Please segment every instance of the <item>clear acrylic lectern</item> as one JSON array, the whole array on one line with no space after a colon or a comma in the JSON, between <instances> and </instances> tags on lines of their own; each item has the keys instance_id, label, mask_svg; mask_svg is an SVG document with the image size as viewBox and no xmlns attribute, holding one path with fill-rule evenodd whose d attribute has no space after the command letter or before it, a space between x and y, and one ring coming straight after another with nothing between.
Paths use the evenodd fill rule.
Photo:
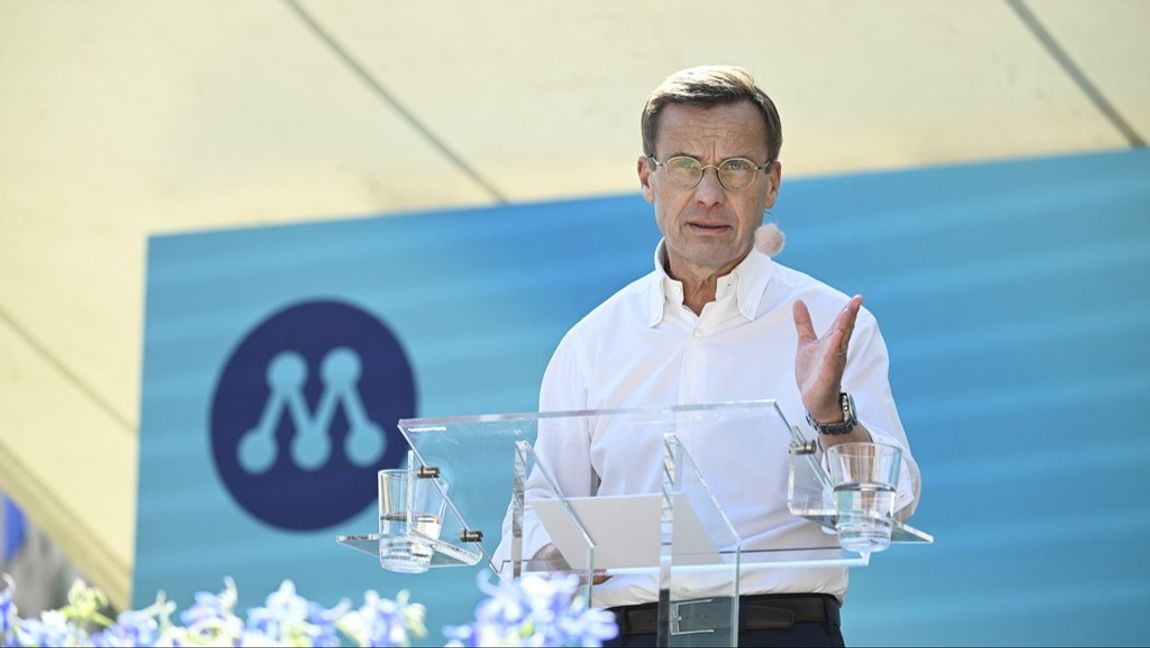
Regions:
<instances>
[{"instance_id":1,"label":"clear acrylic lectern","mask_svg":"<svg viewBox=\"0 0 1150 648\"><path fill-rule=\"evenodd\" d=\"M419 524L429 513L407 509L405 524L380 527L389 532L338 537L339 542L377 557L414 545L422 563L404 571L483 563L508 578L535 571L580 573L587 604L597 604L596 592L614 579L643 580L659 593L658 644L674 646L736 646L740 583L784 570L867 565L870 553L843 550L835 535L837 518L835 494L816 443L789 425L774 401L751 401L650 409L512 414L399 421L399 427L412 448L408 469L411 483L426 479L444 501L441 524ZM932 542L932 537L905 524L895 515L880 515L871 521L890 527L891 542ZM598 484L596 468L609 458L612 463L625 462L630 469L622 478ZM746 506L748 490L777 494L760 509ZM707 614L695 613L700 597L707 602ZM591 584L605 576L611 577L603 586ZM558 551L539 551L550 544Z\"/></svg>"}]
</instances>

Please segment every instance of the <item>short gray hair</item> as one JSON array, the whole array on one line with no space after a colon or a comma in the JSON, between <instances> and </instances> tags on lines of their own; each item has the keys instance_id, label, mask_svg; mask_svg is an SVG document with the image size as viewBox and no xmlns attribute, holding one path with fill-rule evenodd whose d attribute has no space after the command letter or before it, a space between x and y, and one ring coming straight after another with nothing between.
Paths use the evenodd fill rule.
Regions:
<instances>
[{"instance_id":1,"label":"short gray hair","mask_svg":"<svg viewBox=\"0 0 1150 648\"><path fill-rule=\"evenodd\" d=\"M690 67L676 72L664 79L652 93L643 109L641 123L644 155L654 156L658 129L658 119L661 112L667 105L679 104L706 108L749 101L758 107L764 119L766 130L768 161L777 160L782 143L781 122L775 105L765 92L755 85L754 79L746 69L738 66L709 66Z\"/></svg>"}]
</instances>

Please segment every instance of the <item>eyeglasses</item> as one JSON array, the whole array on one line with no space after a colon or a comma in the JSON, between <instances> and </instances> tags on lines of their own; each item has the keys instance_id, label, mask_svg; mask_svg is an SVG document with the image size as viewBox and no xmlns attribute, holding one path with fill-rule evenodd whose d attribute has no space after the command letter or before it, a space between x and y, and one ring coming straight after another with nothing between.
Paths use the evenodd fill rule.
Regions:
<instances>
[{"instance_id":1,"label":"eyeglasses","mask_svg":"<svg viewBox=\"0 0 1150 648\"><path fill-rule=\"evenodd\" d=\"M661 162L649 154L648 158L657 166L661 166L665 169L668 179L674 186L684 189L692 189L700 183L706 169L714 168L722 186L731 191L739 191L745 189L754 183L759 171L767 169L773 164L774 159L758 166L751 160L744 158L731 158L724 160L717 165L704 165L698 160L689 156L676 156Z\"/></svg>"}]
</instances>

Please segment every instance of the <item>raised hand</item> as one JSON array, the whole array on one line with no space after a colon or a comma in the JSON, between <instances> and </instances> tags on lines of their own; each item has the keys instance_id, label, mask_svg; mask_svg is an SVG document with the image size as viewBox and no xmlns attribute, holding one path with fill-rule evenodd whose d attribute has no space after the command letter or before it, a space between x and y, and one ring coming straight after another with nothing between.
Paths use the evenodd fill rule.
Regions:
<instances>
[{"instance_id":1,"label":"raised hand","mask_svg":"<svg viewBox=\"0 0 1150 648\"><path fill-rule=\"evenodd\" d=\"M795 376L803 403L814 419L821 423L835 423L843 420L839 398L849 342L863 297L856 295L842 309L829 329L820 337L816 335L807 306L801 299L794 303L793 314L798 340L795 364Z\"/></svg>"}]
</instances>

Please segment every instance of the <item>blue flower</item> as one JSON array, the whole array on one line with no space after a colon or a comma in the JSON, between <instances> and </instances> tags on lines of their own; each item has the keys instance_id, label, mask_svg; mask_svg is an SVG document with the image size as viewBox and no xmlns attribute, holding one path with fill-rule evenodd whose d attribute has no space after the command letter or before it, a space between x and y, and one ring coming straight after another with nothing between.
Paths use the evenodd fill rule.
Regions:
<instances>
[{"instance_id":1,"label":"blue flower","mask_svg":"<svg viewBox=\"0 0 1150 648\"><path fill-rule=\"evenodd\" d=\"M524 592L514 584L510 582L502 582L497 586L490 585L490 575L485 571L479 580L480 589L488 593L489 597L477 606L475 615L478 622L486 624L506 626L516 626L522 623L527 619L531 609L530 601L524 596Z\"/></svg>"},{"instance_id":2,"label":"blue flower","mask_svg":"<svg viewBox=\"0 0 1150 648\"><path fill-rule=\"evenodd\" d=\"M128 610L118 616L114 625L92 636L92 641L95 646L102 647L152 646L158 641L160 632L160 624L150 610L139 611Z\"/></svg>"},{"instance_id":3,"label":"blue flower","mask_svg":"<svg viewBox=\"0 0 1150 648\"><path fill-rule=\"evenodd\" d=\"M12 599L15 592L15 583L5 574L2 581L7 585L0 592L0 646L7 648L17 646L17 627L18 623L17 608Z\"/></svg>"},{"instance_id":4,"label":"blue flower","mask_svg":"<svg viewBox=\"0 0 1150 648\"><path fill-rule=\"evenodd\" d=\"M421 637L426 635L423 620L425 612L424 605L408 603L408 591L401 591L394 601L380 597L376 591L369 590L365 592L364 605L358 609L350 611L338 620L337 627L361 646L405 646L410 644L408 633Z\"/></svg>"},{"instance_id":5,"label":"blue flower","mask_svg":"<svg viewBox=\"0 0 1150 648\"><path fill-rule=\"evenodd\" d=\"M575 599L575 593L579 585L579 577L570 574L545 577L533 573L522 578L519 583L519 588L531 608L533 618L538 624L553 625L572 610L573 605L582 605L582 600Z\"/></svg>"},{"instance_id":6,"label":"blue flower","mask_svg":"<svg viewBox=\"0 0 1150 648\"><path fill-rule=\"evenodd\" d=\"M617 636L618 629L613 615L605 611L586 607L582 598L576 596L580 579L573 575L545 577L541 575L528 575L517 581L502 581L495 585L490 584L490 574L480 574L478 586L490 596L477 606L475 624L444 628L444 633L450 641L449 645L464 646L504 645L509 646L601 646L603 641Z\"/></svg>"},{"instance_id":7,"label":"blue flower","mask_svg":"<svg viewBox=\"0 0 1150 648\"><path fill-rule=\"evenodd\" d=\"M323 647L340 647L339 621L348 614L351 606L348 601L342 601L335 607L329 609L299 596L292 581L285 579L277 591L267 597L265 606L249 610L243 636L239 639L242 645L259 645L259 638L263 637L263 643L273 642L288 645L301 645Z\"/></svg>"},{"instance_id":8,"label":"blue flower","mask_svg":"<svg viewBox=\"0 0 1150 648\"><path fill-rule=\"evenodd\" d=\"M113 622L99 612L107 600L102 592L79 581L69 593L69 605L60 610L44 612L39 618L20 621L11 600L15 585L5 576L0 591L0 643L3 647L76 645L101 647L213 645L230 646L288 645L293 646L341 646L349 640L360 646L408 646L413 636L425 637L424 606L408 602L408 593L402 590L393 601L381 597L374 591L366 591L363 605L355 609L346 599L331 609L299 596L292 581L284 580L279 589L268 596L263 607L252 608L243 621L234 612L238 597L234 582L225 578L226 589L218 594L196 593L194 605L180 616L187 627L174 626L170 620L177 607L161 594L154 604L142 610L122 612ZM475 623L444 629L451 645L513 645L517 646L570 645L598 646L618 633L612 614L586 606L576 595L579 578L529 576L517 582L491 582L490 575L478 582L489 598L478 606ZM89 638L83 628L104 627Z\"/></svg>"},{"instance_id":9,"label":"blue flower","mask_svg":"<svg viewBox=\"0 0 1150 648\"><path fill-rule=\"evenodd\" d=\"M16 626L16 645L30 647L76 645L82 643L81 631L73 625L68 623L64 613L57 611L44 611L39 618L25 619Z\"/></svg>"},{"instance_id":10,"label":"blue flower","mask_svg":"<svg viewBox=\"0 0 1150 648\"><path fill-rule=\"evenodd\" d=\"M253 608L248 611L243 629L260 633L278 642L285 633L285 626L289 626L296 620L285 614L283 609L267 606Z\"/></svg>"},{"instance_id":11,"label":"blue flower","mask_svg":"<svg viewBox=\"0 0 1150 648\"><path fill-rule=\"evenodd\" d=\"M302 621L306 619L310 606L308 601L296 593L294 583L290 580L284 580L277 591L269 595L266 599L266 607L262 609L280 619L290 622Z\"/></svg>"},{"instance_id":12,"label":"blue flower","mask_svg":"<svg viewBox=\"0 0 1150 648\"><path fill-rule=\"evenodd\" d=\"M309 603L307 634L312 646L328 646L337 647L341 645L337 624L339 620L349 612L351 606L349 601L343 600L336 607L328 609L314 602Z\"/></svg>"},{"instance_id":13,"label":"blue flower","mask_svg":"<svg viewBox=\"0 0 1150 648\"><path fill-rule=\"evenodd\" d=\"M277 591L268 596L265 607L249 609L245 631L265 636L274 641L290 645L339 646L340 642L334 621L345 612L348 606L344 605L328 610L299 596L292 581L284 580Z\"/></svg>"},{"instance_id":14,"label":"blue flower","mask_svg":"<svg viewBox=\"0 0 1150 648\"><path fill-rule=\"evenodd\" d=\"M575 615L569 615L559 620L559 624L565 634L574 644L584 646L601 646L603 642L618 637L618 625L614 615L610 612L596 608L588 608Z\"/></svg>"},{"instance_id":15,"label":"blue flower","mask_svg":"<svg viewBox=\"0 0 1150 648\"><path fill-rule=\"evenodd\" d=\"M15 592L15 584L7 574L2 574L2 581L3 587L0 591L0 645L5 646L10 645L7 640L10 632L14 633L16 622L17 609L12 600Z\"/></svg>"},{"instance_id":16,"label":"blue flower","mask_svg":"<svg viewBox=\"0 0 1150 648\"><path fill-rule=\"evenodd\" d=\"M181 614L180 619L188 626L180 632L190 641L198 643L217 641L221 638L235 640L243 630L243 622L233 613L238 597L234 582L226 577L224 590L218 594L198 591L195 595L195 604Z\"/></svg>"},{"instance_id":17,"label":"blue flower","mask_svg":"<svg viewBox=\"0 0 1150 648\"><path fill-rule=\"evenodd\" d=\"M196 592L196 601L191 608L185 610L179 617L186 625L197 625L212 620L223 620L231 616L231 608L235 601L227 590L218 594L214 594L207 592Z\"/></svg>"}]
</instances>

